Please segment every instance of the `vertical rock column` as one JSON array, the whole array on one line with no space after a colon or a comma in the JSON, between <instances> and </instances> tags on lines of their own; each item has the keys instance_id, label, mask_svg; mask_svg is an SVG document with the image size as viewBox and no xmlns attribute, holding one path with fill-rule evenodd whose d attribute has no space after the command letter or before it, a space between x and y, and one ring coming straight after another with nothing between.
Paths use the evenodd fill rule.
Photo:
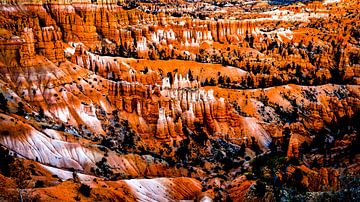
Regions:
<instances>
[{"instance_id":1,"label":"vertical rock column","mask_svg":"<svg viewBox=\"0 0 360 202\"><path fill-rule=\"evenodd\" d=\"M157 124L156 133L156 137L160 139L164 139L168 137L168 127L167 120L165 114L165 109L163 108L159 108L159 116Z\"/></svg>"}]
</instances>

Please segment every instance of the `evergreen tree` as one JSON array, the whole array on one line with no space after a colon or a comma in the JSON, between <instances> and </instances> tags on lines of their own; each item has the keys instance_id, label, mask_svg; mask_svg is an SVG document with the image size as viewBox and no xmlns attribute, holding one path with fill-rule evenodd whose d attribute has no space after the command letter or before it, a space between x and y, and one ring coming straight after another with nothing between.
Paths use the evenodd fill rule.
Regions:
<instances>
[{"instance_id":1,"label":"evergreen tree","mask_svg":"<svg viewBox=\"0 0 360 202\"><path fill-rule=\"evenodd\" d=\"M19 102L18 105L18 109L17 114L22 116L25 115L26 111L25 113L24 104L21 102Z\"/></svg>"},{"instance_id":2,"label":"evergreen tree","mask_svg":"<svg viewBox=\"0 0 360 202\"><path fill-rule=\"evenodd\" d=\"M216 86L216 82L214 78L211 78L209 84L211 86Z\"/></svg>"},{"instance_id":3,"label":"evergreen tree","mask_svg":"<svg viewBox=\"0 0 360 202\"><path fill-rule=\"evenodd\" d=\"M190 81L194 81L193 74L192 76L192 72L189 68L188 75L188 77Z\"/></svg>"},{"instance_id":4,"label":"evergreen tree","mask_svg":"<svg viewBox=\"0 0 360 202\"><path fill-rule=\"evenodd\" d=\"M40 119L41 118L45 118L44 110L40 107L39 112Z\"/></svg>"},{"instance_id":5,"label":"evergreen tree","mask_svg":"<svg viewBox=\"0 0 360 202\"><path fill-rule=\"evenodd\" d=\"M224 80L223 76L219 76L218 79L218 84L224 84Z\"/></svg>"},{"instance_id":6,"label":"evergreen tree","mask_svg":"<svg viewBox=\"0 0 360 202\"><path fill-rule=\"evenodd\" d=\"M203 81L202 86L208 86L209 84L209 82L207 78L206 78L204 82Z\"/></svg>"},{"instance_id":7,"label":"evergreen tree","mask_svg":"<svg viewBox=\"0 0 360 202\"><path fill-rule=\"evenodd\" d=\"M226 81L227 85L230 85L231 81L230 77L227 77Z\"/></svg>"},{"instance_id":8,"label":"evergreen tree","mask_svg":"<svg viewBox=\"0 0 360 202\"><path fill-rule=\"evenodd\" d=\"M1 92L0 95L0 109L4 111L5 112L9 112L9 110L7 100L3 94Z\"/></svg>"}]
</instances>

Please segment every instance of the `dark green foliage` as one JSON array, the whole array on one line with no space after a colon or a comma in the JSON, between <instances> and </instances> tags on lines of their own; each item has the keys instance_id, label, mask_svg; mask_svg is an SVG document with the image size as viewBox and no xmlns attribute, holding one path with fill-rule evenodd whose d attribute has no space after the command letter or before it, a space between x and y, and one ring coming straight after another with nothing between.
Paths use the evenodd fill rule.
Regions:
<instances>
[{"instance_id":1,"label":"dark green foliage","mask_svg":"<svg viewBox=\"0 0 360 202\"><path fill-rule=\"evenodd\" d=\"M309 145L305 140L300 146L300 153L308 153L310 149Z\"/></svg>"},{"instance_id":2,"label":"dark green foliage","mask_svg":"<svg viewBox=\"0 0 360 202\"><path fill-rule=\"evenodd\" d=\"M247 113L242 111L241 108L236 101L235 101L231 103L232 107L237 111L235 112L239 112L237 113L242 116L247 117L249 116Z\"/></svg>"},{"instance_id":3,"label":"dark green foliage","mask_svg":"<svg viewBox=\"0 0 360 202\"><path fill-rule=\"evenodd\" d=\"M11 167L10 166L14 161L15 160L14 157L9 154L9 150L3 147L0 147L0 169L1 173L6 176L10 176Z\"/></svg>"},{"instance_id":4,"label":"dark green foliage","mask_svg":"<svg viewBox=\"0 0 360 202\"><path fill-rule=\"evenodd\" d=\"M220 75L218 78L218 83L219 85L224 84L224 80L223 76Z\"/></svg>"},{"instance_id":5,"label":"dark green foliage","mask_svg":"<svg viewBox=\"0 0 360 202\"><path fill-rule=\"evenodd\" d=\"M176 150L175 155L178 159L184 162L185 159L186 161L186 158L189 153L190 152L189 147L190 140L188 138L186 139L185 139L181 141L180 140L180 145L178 149Z\"/></svg>"},{"instance_id":6,"label":"dark green foliage","mask_svg":"<svg viewBox=\"0 0 360 202\"><path fill-rule=\"evenodd\" d=\"M81 185L78 190L81 194L87 197L89 197L91 193L92 188L88 185L84 184L81 184Z\"/></svg>"},{"instance_id":7,"label":"dark green foliage","mask_svg":"<svg viewBox=\"0 0 360 202\"><path fill-rule=\"evenodd\" d=\"M300 165L299 159L295 157L291 157L287 160L287 164L291 165L295 165L296 166Z\"/></svg>"},{"instance_id":8,"label":"dark green foliage","mask_svg":"<svg viewBox=\"0 0 360 202\"><path fill-rule=\"evenodd\" d=\"M36 188L40 188L44 187L44 181L40 180L37 180L34 187Z\"/></svg>"},{"instance_id":9,"label":"dark green foliage","mask_svg":"<svg viewBox=\"0 0 360 202\"><path fill-rule=\"evenodd\" d=\"M351 157L356 157L354 156L360 153L360 136L358 135L357 134L355 141L352 142L349 147L349 152Z\"/></svg>"},{"instance_id":10,"label":"dark green foliage","mask_svg":"<svg viewBox=\"0 0 360 202\"><path fill-rule=\"evenodd\" d=\"M41 118L45 118L44 110L40 107L39 112L39 117Z\"/></svg>"},{"instance_id":11,"label":"dark green foliage","mask_svg":"<svg viewBox=\"0 0 360 202\"><path fill-rule=\"evenodd\" d=\"M209 84L211 86L216 86L216 82L214 78L211 78Z\"/></svg>"},{"instance_id":12,"label":"dark green foliage","mask_svg":"<svg viewBox=\"0 0 360 202\"><path fill-rule=\"evenodd\" d=\"M246 147L245 143L242 143L240 147L239 156L244 157L246 149Z\"/></svg>"},{"instance_id":13,"label":"dark green foliage","mask_svg":"<svg viewBox=\"0 0 360 202\"><path fill-rule=\"evenodd\" d=\"M267 95L263 94L261 94L259 98L259 100L265 105L263 106L268 106L269 104L269 99Z\"/></svg>"},{"instance_id":14,"label":"dark green foliage","mask_svg":"<svg viewBox=\"0 0 360 202\"><path fill-rule=\"evenodd\" d=\"M135 142L134 138L135 134L133 130L131 128L127 120L122 123L124 128L123 127L124 137L123 145L128 148L130 148L134 147Z\"/></svg>"},{"instance_id":15,"label":"dark green foliage","mask_svg":"<svg viewBox=\"0 0 360 202\"><path fill-rule=\"evenodd\" d=\"M266 185L262 182L259 180L257 180L255 186L255 192L257 196L262 197L265 195L266 191Z\"/></svg>"},{"instance_id":16,"label":"dark green foliage","mask_svg":"<svg viewBox=\"0 0 360 202\"><path fill-rule=\"evenodd\" d=\"M104 177L109 179L110 178L112 177L113 173L113 172L110 166L108 165L107 160L104 156L101 161L97 162L96 165L98 168L95 169L95 173L96 175Z\"/></svg>"},{"instance_id":17,"label":"dark green foliage","mask_svg":"<svg viewBox=\"0 0 360 202\"><path fill-rule=\"evenodd\" d=\"M287 111L277 104L274 104L273 108L275 109L275 112L279 117L282 122L291 124L297 121L298 114L297 113L296 108L292 111Z\"/></svg>"},{"instance_id":18,"label":"dark green foliage","mask_svg":"<svg viewBox=\"0 0 360 202\"><path fill-rule=\"evenodd\" d=\"M4 112L8 112L9 110L7 100L3 94L1 92L0 95L0 109L4 111Z\"/></svg>"},{"instance_id":19,"label":"dark green foliage","mask_svg":"<svg viewBox=\"0 0 360 202\"><path fill-rule=\"evenodd\" d=\"M231 82L231 81L230 77L227 77L226 82L228 86Z\"/></svg>"},{"instance_id":20,"label":"dark green foliage","mask_svg":"<svg viewBox=\"0 0 360 202\"><path fill-rule=\"evenodd\" d=\"M284 156L277 154L273 154L269 153L271 154L267 154L260 156L255 157L251 163L251 165L253 170L252 171L255 176L256 177L265 181L273 182L272 181L271 179L266 179L263 172L266 167L270 169L275 169L275 170L284 168L285 165L286 167L286 160Z\"/></svg>"},{"instance_id":21,"label":"dark green foliage","mask_svg":"<svg viewBox=\"0 0 360 202\"><path fill-rule=\"evenodd\" d=\"M106 137L105 137L101 140L100 144L110 149L118 151L125 153L135 148L135 138L136 134L135 133L130 126L127 120L122 120L120 121L118 116L117 115L117 111L112 114L116 116L115 117L114 120L110 126L108 126L108 131L109 131Z\"/></svg>"},{"instance_id":22,"label":"dark green foliage","mask_svg":"<svg viewBox=\"0 0 360 202\"><path fill-rule=\"evenodd\" d=\"M194 124L195 126L195 130L196 134L197 135L193 136L194 141L203 146L205 145L205 144L208 139L208 137L205 131L203 130L205 130L204 126L203 128L199 122L195 122Z\"/></svg>"},{"instance_id":23,"label":"dark green foliage","mask_svg":"<svg viewBox=\"0 0 360 202\"><path fill-rule=\"evenodd\" d=\"M147 66L145 66L143 70L140 70L140 72L144 73L142 74L147 74L148 72L149 71Z\"/></svg>"},{"instance_id":24,"label":"dark green foliage","mask_svg":"<svg viewBox=\"0 0 360 202\"><path fill-rule=\"evenodd\" d=\"M24 189L28 188L30 183L31 177L31 173L30 169L26 167L23 163L23 162L18 159L16 159L8 166L11 168L10 173L10 177L14 178L17 186L17 188Z\"/></svg>"},{"instance_id":25,"label":"dark green foliage","mask_svg":"<svg viewBox=\"0 0 360 202\"><path fill-rule=\"evenodd\" d=\"M288 179L287 183L289 187L290 186L293 187L297 189L297 191L301 192L305 192L306 191L306 187L301 183L302 180L304 175L303 171L297 168L291 175Z\"/></svg>"},{"instance_id":26,"label":"dark green foliage","mask_svg":"<svg viewBox=\"0 0 360 202\"><path fill-rule=\"evenodd\" d=\"M258 155L262 152L259 146L257 141L256 141L255 137L251 137L251 144L250 148L257 154L255 155Z\"/></svg>"},{"instance_id":27,"label":"dark green foliage","mask_svg":"<svg viewBox=\"0 0 360 202\"><path fill-rule=\"evenodd\" d=\"M18 109L17 114L23 116L26 114L24 107L24 104L21 102L19 102L18 105Z\"/></svg>"},{"instance_id":28,"label":"dark green foliage","mask_svg":"<svg viewBox=\"0 0 360 202\"><path fill-rule=\"evenodd\" d=\"M202 86L208 86L209 84L209 82L207 78L206 78L204 82L202 82Z\"/></svg>"}]
</instances>

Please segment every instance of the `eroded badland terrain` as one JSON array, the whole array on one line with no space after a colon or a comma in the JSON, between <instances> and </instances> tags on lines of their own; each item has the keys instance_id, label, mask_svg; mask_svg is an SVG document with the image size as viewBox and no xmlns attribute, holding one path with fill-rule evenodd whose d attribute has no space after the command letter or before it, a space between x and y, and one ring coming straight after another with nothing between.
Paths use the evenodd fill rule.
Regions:
<instances>
[{"instance_id":1,"label":"eroded badland terrain","mask_svg":"<svg viewBox=\"0 0 360 202\"><path fill-rule=\"evenodd\" d=\"M360 86L360 9L358 0L292 1L245 1L184 1L180 0L136 1L94 0L1 0L0 8L0 201L174 201L183 200L206 201L360 201L359 130Z\"/></svg>"}]
</instances>

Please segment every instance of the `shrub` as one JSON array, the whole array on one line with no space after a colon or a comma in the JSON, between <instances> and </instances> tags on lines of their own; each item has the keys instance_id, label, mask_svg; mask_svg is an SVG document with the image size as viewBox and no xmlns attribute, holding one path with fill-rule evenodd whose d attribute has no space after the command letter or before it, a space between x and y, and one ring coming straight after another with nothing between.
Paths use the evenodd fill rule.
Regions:
<instances>
[{"instance_id":1,"label":"shrub","mask_svg":"<svg viewBox=\"0 0 360 202\"><path fill-rule=\"evenodd\" d=\"M259 180L257 180L256 182L255 189L256 187L255 191L256 195L260 196L258 197L263 197L265 195L266 189L266 185L262 182Z\"/></svg>"},{"instance_id":2,"label":"shrub","mask_svg":"<svg viewBox=\"0 0 360 202\"><path fill-rule=\"evenodd\" d=\"M9 110L7 100L3 94L1 92L0 95L0 109L1 109L5 112L9 112Z\"/></svg>"},{"instance_id":3,"label":"shrub","mask_svg":"<svg viewBox=\"0 0 360 202\"><path fill-rule=\"evenodd\" d=\"M38 180L37 182L36 180L35 187L35 188L39 188L44 187L44 181L40 180Z\"/></svg>"},{"instance_id":4,"label":"shrub","mask_svg":"<svg viewBox=\"0 0 360 202\"><path fill-rule=\"evenodd\" d=\"M88 185L84 184L80 184L82 185L80 186L78 191L85 196L88 197L90 196L92 188Z\"/></svg>"},{"instance_id":5,"label":"shrub","mask_svg":"<svg viewBox=\"0 0 360 202\"><path fill-rule=\"evenodd\" d=\"M24 116L26 112L25 113L24 104L21 102L19 102L18 105L18 109L17 114L23 116Z\"/></svg>"}]
</instances>

